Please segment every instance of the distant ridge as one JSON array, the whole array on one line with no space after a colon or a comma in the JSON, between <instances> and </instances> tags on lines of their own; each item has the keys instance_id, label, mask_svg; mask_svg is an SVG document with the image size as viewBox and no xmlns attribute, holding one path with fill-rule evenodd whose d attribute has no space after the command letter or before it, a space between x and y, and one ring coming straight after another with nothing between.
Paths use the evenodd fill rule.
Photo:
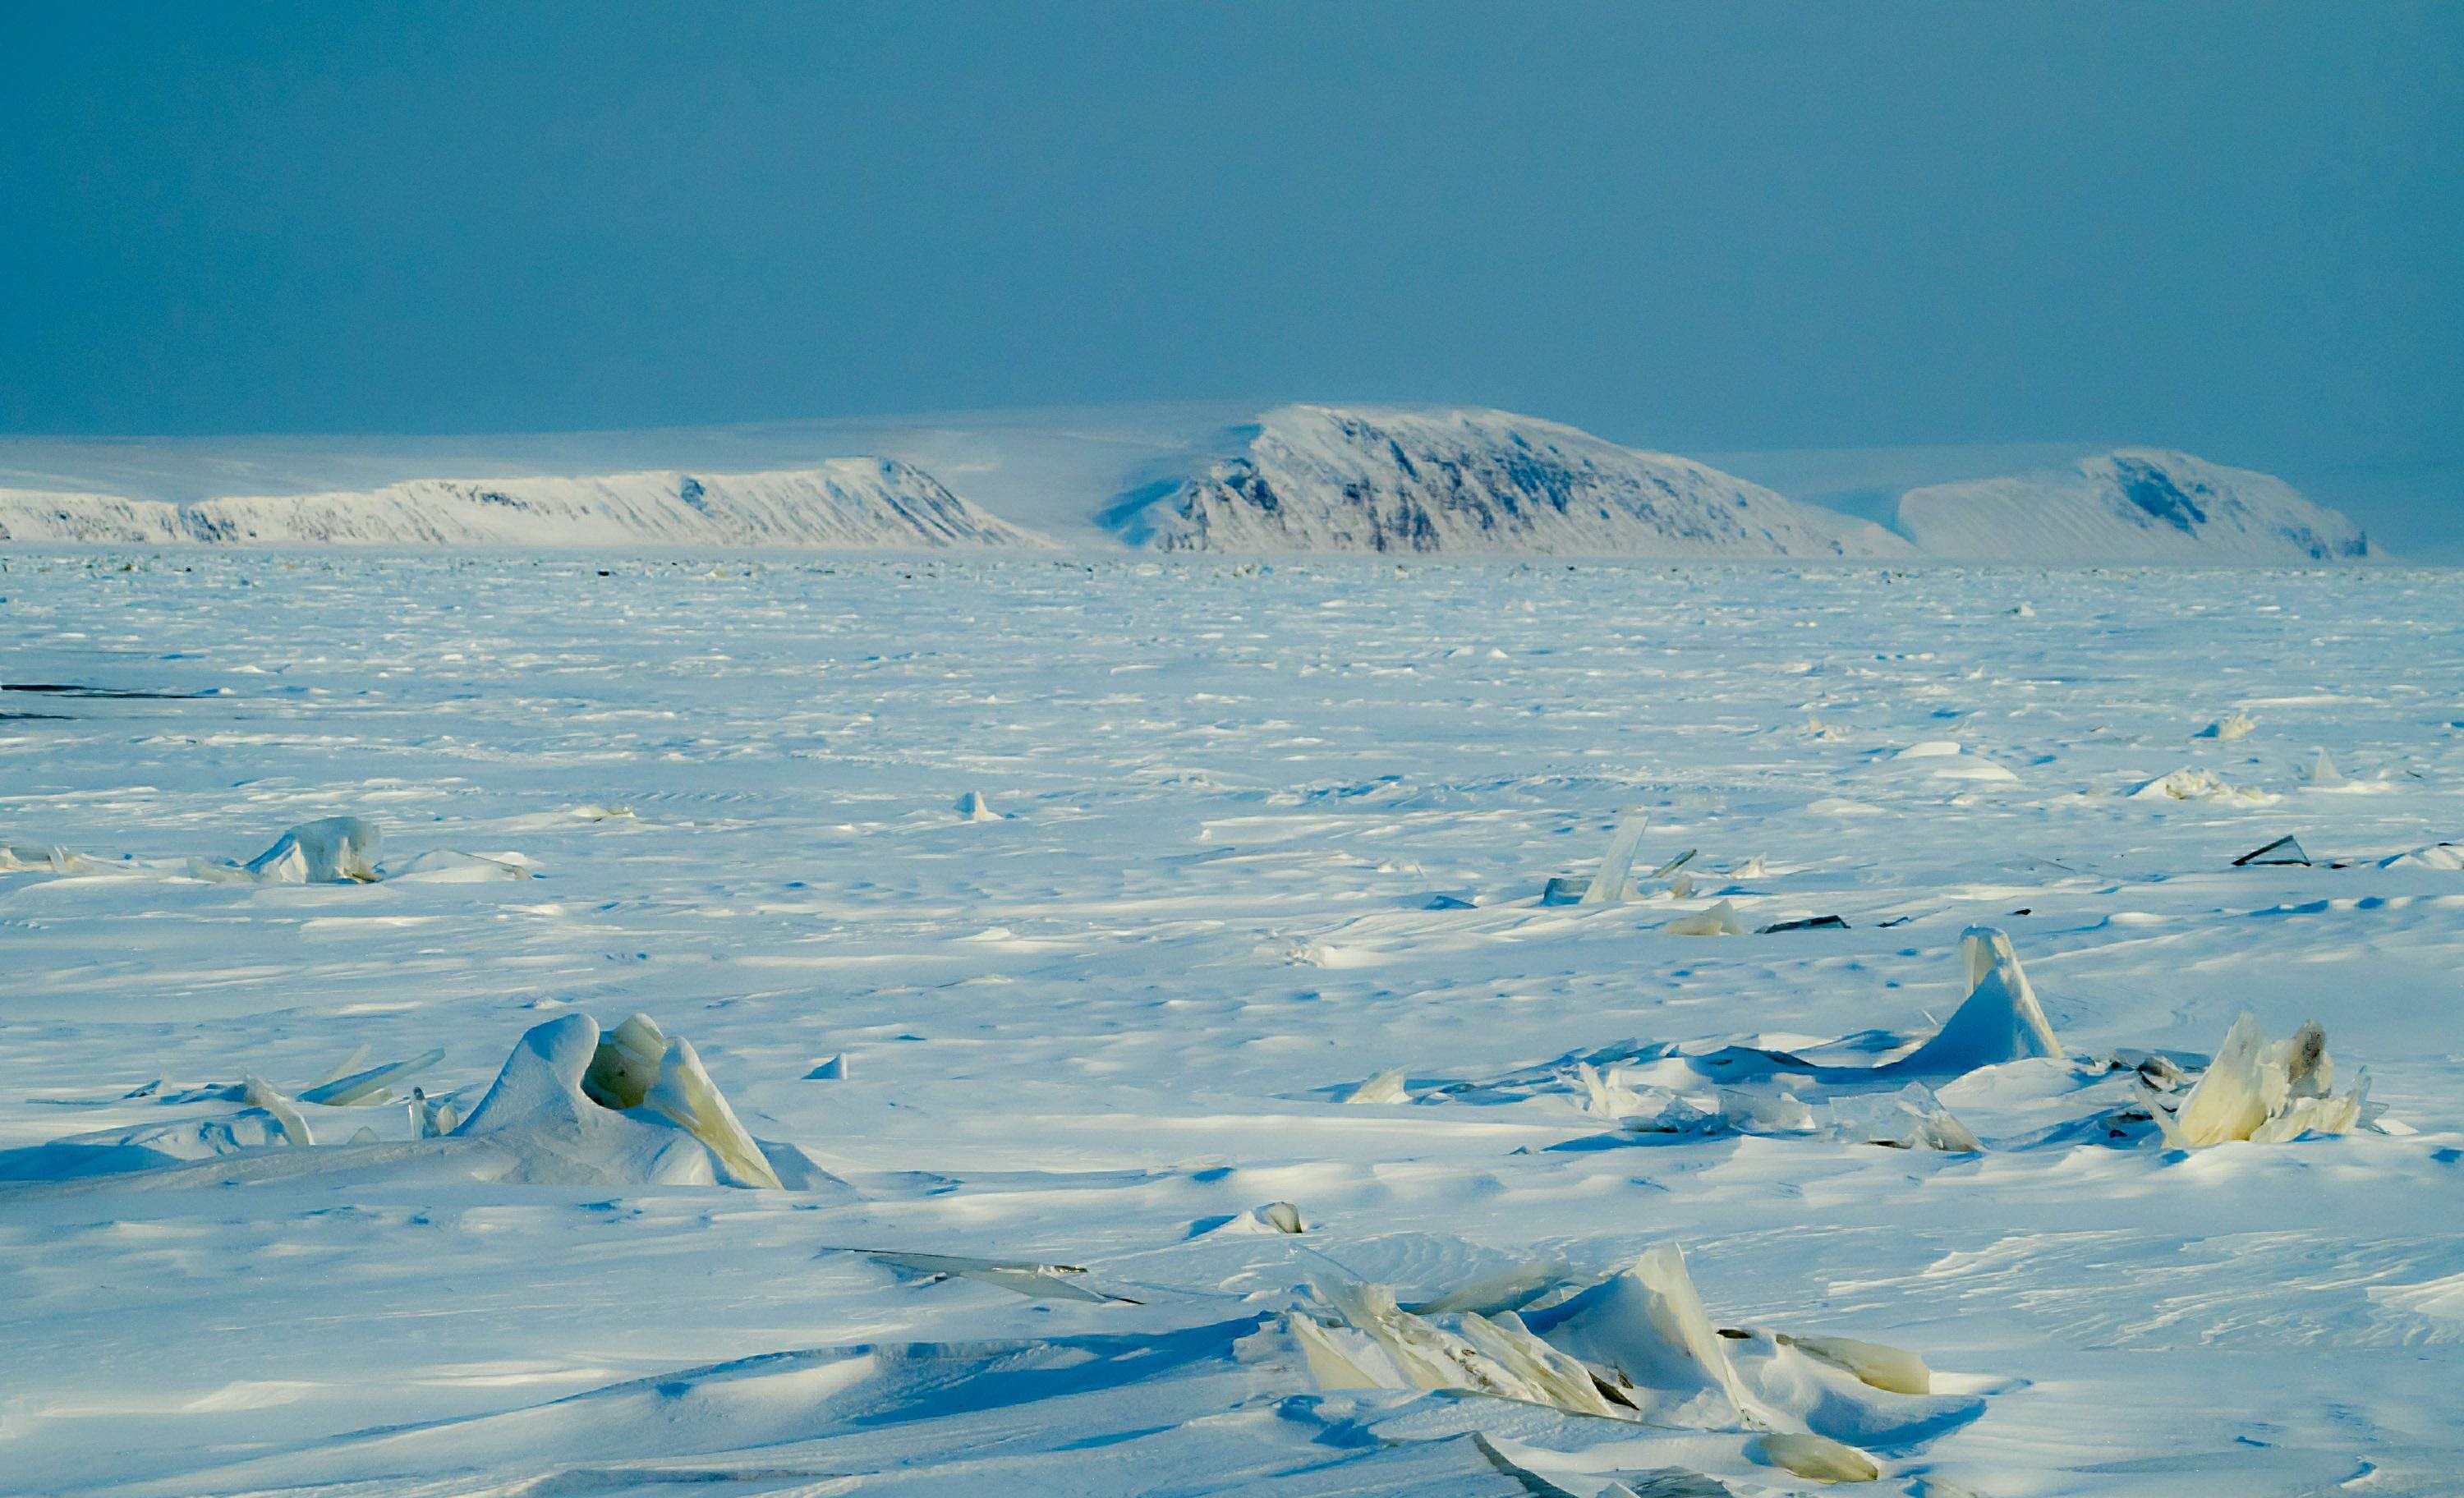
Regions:
<instances>
[{"instance_id":1,"label":"distant ridge","mask_svg":"<svg viewBox=\"0 0 2464 1498\"><path fill-rule=\"evenodd\" d=\"M1897 558L1914 554L1905 542L1875 524L1809 506L1691 460L1621 447L1570 427L1490 409L1356 408L1295 405L1267 411L1248 430L1243 451L1213 462L1144 505L1114 515L1123 539L1165 550L1441 554L1585 554L1684 558Z\"/></svg>"},{"instance_id":2,"label":"distant ridge","mask_svg":"<svg viewBox=\"0 0 2464 1498\"><path fill-rule=\"evenodd\" d=\"M2178 452L2132 448L2080 459L2069 469L1910 489L1898 500L1897 527L1927 554L1950 559L2050 562L2318 562L2382 559L2365 535L2343 515L2308 499L2284 481L2268 474L2225 467Z\"/></svg>"},{"instance_id":3,"label":"distant ridge","mask_svg":"<svg viewBox=\"0 0 2464 1498\"><path fill-rule=\"evenodd\" d=\"M1049 542L957 496L923 470L896 460L866 457L828 460L809 468L734 474L652 471L587 476L526 476L487 479L419 478L362 491L218 497L180 504L92 494L0 489L0 540L229 545L321 544L416 547L556 546L623 544L865 548L1043 546Z\"/></svg>"}]
</instances>

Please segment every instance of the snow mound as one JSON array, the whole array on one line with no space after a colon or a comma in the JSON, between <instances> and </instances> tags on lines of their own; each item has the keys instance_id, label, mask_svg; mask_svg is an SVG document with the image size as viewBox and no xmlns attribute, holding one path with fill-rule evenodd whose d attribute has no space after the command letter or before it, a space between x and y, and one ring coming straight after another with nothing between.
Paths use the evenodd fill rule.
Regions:
<instances>
[{"instance_id":1,"label":"snow mound","mask_svg":"<svg viewBox=\"0 0 2464 1498\"><path fill-rule=\"evenodd\" d=\"M692 474L659 471L579 476L537 475L483 479L418 478L369 490L211 498L185 504L114 496L0 490L0 540L52 542L372 545L397 547L565 546L625 544L876 548L969 547L1046 544L1041 537L999 518L953 494L928 473L901 461L866 457L829 460L813 468L739 474Z\"/></svg>"},{"instance_id":2,"label":"snow mound","mask_svg":"<svg viewBox=\"0 0 2464 1498\"><path fill-rule=\"evenodd\" d=\"M275 844L244 866L245 872L266 883L295 884L303 883L374 882L380 877L375 867L382 846L382 830L374 824L357 817L338 816L301 824L284 831Z\"/></svg>"},{"instance_id":3,"label":"snow mound","mask_svg":"<svg viewBox=\"0 0 2464 1498\"><path fill-rule=\"evenodd\" d=\"M1169 550L1584 554L1684 557L1897 557L1910 554L1905 543L1875 525L1784 498L1771 491L1683 458L1624 448L1569 427L1494 410L1352 408L1296 405L1266 411L1245 434L1246 446L1150 502L1112 516L1126 540Z\"/></svg>"},{"instance_id":4,"label":"snow mound","mask_svg":"<svg viewBox=\"0 0 2464 1498\"><path fill-rule=\"evenodd\" d=\"M1968 994L1950 1019L1916 1051L1879 1069L1882 1072L1931 1075L1959 1075L1986 1067L2018 1060L2061 1057L2061 1048L2021 966L2008 935L1997 928L1975 926L1963 933L1961 954Z\"/></svg>"},{"instance_id":5,"label":"snow mound","mask_svg":"<svg viewBox=\"0 0 2464 1498\"><path fill-rule=\"evenodd\" d=\"M2147 449L2125 449L2079 460L2073 469L1925 487L1907 491L1897 503L1897 528L1925 553L1956 559L2088 562L2282 562L2355 561L2382 556L2351 521L2268 474L2225 467L2180 452Z\"/></svg>"},{"instance_id":6,"label":"snow mound","mask_svg":"<svg viewBox=\"0 0 2464 1498\"><path fill-rule=\"evenodd\" d=\"M2440 843L2391 856L2382 861L2380 867L2389 869L2421 869L2447 871L2464 870L2464 844Z\"/></svg>"},{"instance_id":7,"label":"snow mound","mask_svg":"<svg viewBox=\"0 0 2464 1498\"><path fill-rule=\"evenodd\" d=\"M2204 768L2184 766L2136 785L2126 793L2130 800L2207 801L2219 800L2262 803L2276 800L2271 793L2234 785Z\"/></svg>"}]
</instances>

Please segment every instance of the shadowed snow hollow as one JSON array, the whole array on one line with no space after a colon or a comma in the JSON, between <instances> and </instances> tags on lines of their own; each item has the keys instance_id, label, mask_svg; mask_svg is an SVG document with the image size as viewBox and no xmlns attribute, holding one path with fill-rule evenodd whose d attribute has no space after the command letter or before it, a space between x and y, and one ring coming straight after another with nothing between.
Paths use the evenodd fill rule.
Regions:
<instances>
[{"instance_id":1,"label":"shadowed snow hollow","mask_svg":"<svg viewBox=\"0 0 2464 1498\"><path fill-rule=\"evenodd\" d=\"M1127 540L1176 550L1591 554L1686 557L1893 557L1910 554L1905 542L1869 522L1822 511L1684 458L1626 449L1569 427L1496 411L1288 406L1263 415L1242 452L1219 461L1122 520Z\"/></svg>"},{"instance_id":2,"label":"shadowed snow hollow","mask_svg":"<svg viewBox=\"0 0 2464 1498\"><path fill-rule=\"evenodd\" d=\"M2073 469L1925 487L1906 492L1897 504L1897 526L1925 552L1947 558L2040 562L2292 562L2358 560L2381 556L2346 517L2309 500L2283 481L2268 474L2229 468L2176 452L2128 448L2079 460Z\"/></svg>"},{"instance_id":3,"label":"shadowed snow hollow","mask_svg":"<svg viewBox=\"0 0 2464 1498\"><path fill-rule=\"evenodd\" d=\"M924 471L894 459L839 458L801 470L698 475L671 471L487 479L419 478L364 491L212 498L183 504L95 495L0 490L0 540L68 542L271 544L306 543L407 546L573 545L632 543L873 548L1033 545L1044 540L958 497Z\"/></svg>"}]
</instances>

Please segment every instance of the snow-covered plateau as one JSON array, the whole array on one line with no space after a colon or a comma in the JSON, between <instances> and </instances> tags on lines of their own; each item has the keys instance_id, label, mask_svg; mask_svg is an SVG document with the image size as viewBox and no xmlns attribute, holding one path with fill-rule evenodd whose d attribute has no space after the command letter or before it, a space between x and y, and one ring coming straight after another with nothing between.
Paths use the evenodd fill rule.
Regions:
<instances>
[{"instance_id":1,"label":"snow-covered plateau","mask_svg":"<svg viewBox=\"0 0 2464 1498\"><path fill-rule=\"evenodd\" d=\"M1907 543L1872 523L1788 500L1775 493L1687 459L1623 448L1572 428L1492 410L1424 410L1289 406L1264 414L1239 454L1216 463L1119 518L1131 538L1166 550L1628 555L1679 558L1901 557L1914 554Z\"/></svg>"},{"instance_id":2,"label":"snow-covered plateau","mask_svg":"<svg viewBox=\"0 0 2464 1498\"><path fill-rule=\"evenodd\" d=\"M626 549L550 555L118 545L0 555L0 1494L1811 1494L1835 1483L1914 1498L2398 1498L2456 1493L2464 1436L2464 574L2397 568L2201 570L1103 556L1004 550L877 558Z\"/></svg>"},{"instance_id":3,"label":"snow-covered plateau","mask_svg":"<svg viewBox=\"0 0 2464 1498\"><path fill-rule=\"evenodd\" d=\"M2230 563L2357 561L2372 556L2370 542L2345 517L2311 501L2278 478L2171 452L2129 448L2079 461L2066 470L1917 488L1900 497L1896 518L1901 530L1930 555L1955 559L2093 563L2201 562Z\"/></svg>"},{"instance_id":4,"label":"snow-covered plateau","mask_svg":"<svg viewBox=\"0 0 2464 1498\"><path fill-rule=\"evenodd\" d=\"M758 546L800 548L918 548L1043 544L1041 539L956 496L930 474L897 460L859 457L831 460L810 469L741 474L621 473L588 476L518 476L491 479L410 479L367 490L215 497L186 503L99 494L0 489L0 540L23 543L70 542L557 548L596 545Z\"/></svg>"}]
</instances>

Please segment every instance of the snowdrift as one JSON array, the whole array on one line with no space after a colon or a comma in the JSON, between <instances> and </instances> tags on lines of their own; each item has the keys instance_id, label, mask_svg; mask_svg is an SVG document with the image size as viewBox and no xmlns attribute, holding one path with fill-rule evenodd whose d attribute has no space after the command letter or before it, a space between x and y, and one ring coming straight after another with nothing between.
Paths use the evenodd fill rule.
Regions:
<instances>
[{"instance_id":1,"label":"snowdrift","mask_svg":"<svg viewBox=\"0 0 2464 1498\"><path fill-rule=\"evenodd\" d=\"M407 547L566 546L625 544L861 548L987 547L1046 544L1041 537L993 516L953 494L927 472L897 460L839 458L806 469L734 474L692 474L659 471L583 476L525 476L483 479L420 478L370 490L211 498L183 505L116 496L0 490L0 540L154 544L193 543L234 545L329 544Z\"/></svg>"},{"instance_id":2,"label":"snowdrift","mask_svg":"<svg viewBox=\"0 0 2464 1498\"><path fill-rule=\"evenodd\" d=\"M1809 506L1688 459L1623 448L1570 427L1493 410L1287 406L1262 415L1242 452L1191 475L1162 496L1114 518L1126 540L1168 550L1629 555L1678 558L1894 557L1911 554L1908 545L1876 525Z\"/></svg>"},{"instance_id":3,"label":"snowdrift","mask_svg":"<svg viewBox=\"0 0 2464 1498\"><path fill-rule=\"evenodd\" d=\"M2309 500L2282 480L2264 474L2224 467L2185 453L2150 449L2126 449L2079 460L2071 470L1923 487L1903 494L1897 506L1897 528L1925 553L1950 559L2048 562L2314 562L2368 560L2381 556L2346 517Z\"/></svg>"}]
</instances>

